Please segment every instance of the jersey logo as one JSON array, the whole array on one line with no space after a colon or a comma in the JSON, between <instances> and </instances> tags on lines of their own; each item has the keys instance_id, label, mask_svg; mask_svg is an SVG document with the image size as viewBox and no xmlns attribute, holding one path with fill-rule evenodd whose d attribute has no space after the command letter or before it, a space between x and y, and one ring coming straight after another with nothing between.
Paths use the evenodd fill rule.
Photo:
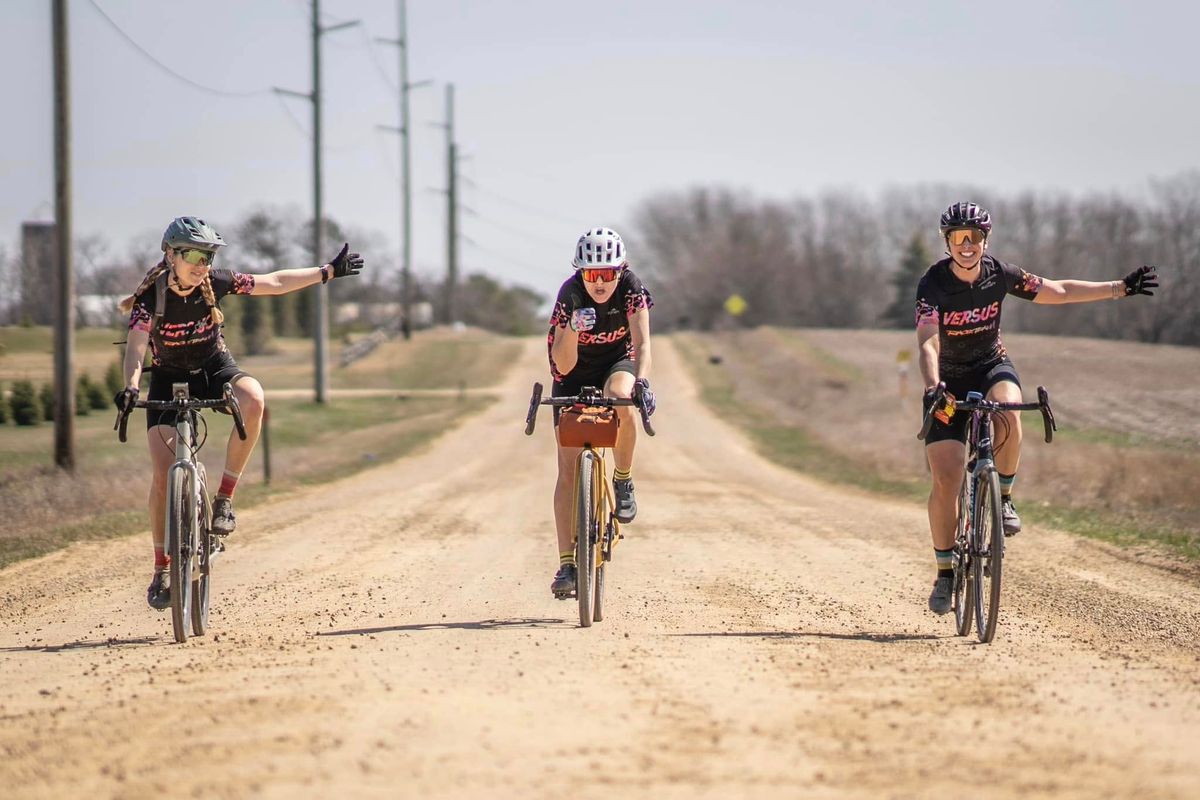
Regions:
<instances>
[{"instance_id":1,"label":"jersey logo","mask_svg":"<svg viewBox=\"0 0 1200 800\"><path fill-rule=\"evenodd\" d=\"M961 311L948 311L943 314L942 324L947 327L964 325L983 322L998 316L1000 311L1000 303L997 301L985 307Z\"/></svg>"},{"instance_id":2,"label":"jersey logo","mask_svg":"<svg viewBox=\"0 0 1200 800\"><path fill-rule=\"evenodd\" d=\"M624 326L614 331L593 334L582 332L579 335L578 343L581 345L606 344L617 342L624 338L628 332L627 327Z\"/></svg>"}]
</instances>

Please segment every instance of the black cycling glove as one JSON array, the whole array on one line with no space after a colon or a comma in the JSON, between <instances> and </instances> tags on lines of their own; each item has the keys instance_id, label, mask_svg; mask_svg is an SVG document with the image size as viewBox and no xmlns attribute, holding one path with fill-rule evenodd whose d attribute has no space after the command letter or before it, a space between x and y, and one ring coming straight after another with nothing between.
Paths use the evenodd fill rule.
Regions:
<instances>
[{"instance_id":1,"label":"black cycling glove","mask_svg":"<svg viewBox=\"0 0 1200 800\"><path fill-rule=\"evenodd\" d=\"M652 416L656 408L656 399L654 393L650 388L649 379L641 378L635 381L632 394L632 399L637 407L645 411L647 417Z\"/></svg>"},{"instance_id":2,"label":"black cycling glove","mask_svg":"<svg viewBox=\"0 0 1200 800\"><path fill-rule=\"evenodd\" d=\"M126 413L133 408L133 403L137 400L140 391L136 388L131 388L127 387L118 392L114 396L114 403L119 412Z\"/></svg>"},{"instance_id":3,"label":"black cycling glove","mask_svg":"<svg viewBox=\"0 0 1200 800\"><path fill-rule=\"evenodd\" d=\"M1152 296L1153 292L1148 289L1158 288L1156 266L1145 265L1132 272L1123 279L1126 296L1141 294Z\"/></svg>"},{"instance_id":4,"label":"black cycling glove","mask_svg":"<svg viewBox=\"0 0 1200 800\"><path fill-rule=\"evenodd\" d=\"M362 256L358 253L348 253L349 244L345 243L343 247L336 257L329 263L333 270L333 277L339 278L351 275L357 275L363 267L364 263Z\"/></svg>"}]
</instances>

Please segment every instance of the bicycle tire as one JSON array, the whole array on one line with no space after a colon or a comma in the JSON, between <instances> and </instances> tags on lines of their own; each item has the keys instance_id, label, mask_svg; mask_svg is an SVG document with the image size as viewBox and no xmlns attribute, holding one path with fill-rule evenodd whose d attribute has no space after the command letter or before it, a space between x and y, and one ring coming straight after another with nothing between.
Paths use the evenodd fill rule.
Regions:
<instances>
[{"instance_id":1,"label":"bicycle tire","mask_svg":"<svg viewBox=\"0 0 1200 800\"><path fill-rule=\"evenodd\" d=\"M993 467L978 479L975 492L974 539L976 544L974 557L976 582L975 590L976 625L979 641L988 644L994 639L999 613L1003 555L1003 534L998 475Z\"/></svg>"},{"instance_id":2,"label":"bicycle tire","mask_svg":"<svg viewBox=\"0 0 1200 800\"><path fill-rule=\"evenodd\" d=\"M955 541L953 592L953 603L957 635L965 636L970 633L974 619L973 596L973 585L971 567L969 529L969 522L971 510L968 491L970 475L965 475L959 495L958 516Z\"/></svg>"},{"instance_id":3,"label":"bicycle tire","mask_svg":"<svg viewBox=\"0 0 1200 800\"><path fill-rule=\"evenodd\" d=\"M194 548L191 544L194 527L189 521L194 504L190 487L190 474L180 469L172 469L169 476L167 518L167 548L171 561L169 570L171 583L170 595L174 638L177 643L186 643L191 625L192 597L192 552Z\"/></svg>"},{"instance_id":4,"label":"bicycle tire","mask_svg":"<svg viewBox=\"0 0 1200 800\"><path fill-rule=\"evenodd\" d=\"M193 635L201 636L207 633L210 602L212 562L211 558L216 542L216 536L210 530L211 512L207 498L207 489L202 476L196 496L198 505L198 531L202 546L198 549L196 561L196 577L192 584L192 609L191 618Z\"/></svg>"},{"instance_id":5,"label":"bicycle tire","mask_svg":"<svg viewBox=\"0 0 1200 800\"><path fill-rule=\"evenodd\" d=\"M595 466L594 457L586 450L580 458L576 479L576 508L575 531L576 557L576 589L581 627L590 627L593 621L594 609L593 582L595 562L595 543L593 539L593 498L595 486Z\"/></svg>"}]
</instances>

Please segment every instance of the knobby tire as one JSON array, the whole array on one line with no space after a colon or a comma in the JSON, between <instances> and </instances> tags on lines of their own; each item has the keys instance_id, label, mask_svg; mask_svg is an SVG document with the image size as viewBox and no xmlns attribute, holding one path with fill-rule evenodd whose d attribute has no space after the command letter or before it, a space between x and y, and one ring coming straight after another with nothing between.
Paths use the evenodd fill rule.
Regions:
<instances>
[{"instance_id":1,"label":"knobby tire","mask_svg":"<svg viewBox=\"0 0 1200 800\"><path fill-rule=\"evenodd\" d=\"M969 555L971 546L969 521L972 510L969 501L969 482L973 477L967 473L960 489L958 511L958 520L955 541L953 599L956 627L956 633L960 636L969 635L974 617L973 598L972 561Z\"/></svg>"},{"instance_id":2,"label":"knobby tire","mask_svg":"<svg viewBox=\"0 0 1200 800\"><path fill-rule=\"evenodd\" d=\"M580 623L581 627L590 627L593 621L594 608L592 591L595 562L595 544L592 537L594 504L593 497L595 486L595 461L593 456L585 451L580 459L576 479L576 505L575 534L577 575L576 580L576 591L578 602Z\"/></svg>"},{"instance_id":3,"label":"knobby tire","mask_svg":"<svg viewBox=\"0 0 1200 800\"><path fill-rule=\"evenodd\" d=\"M999 612L1004 544L998 475L994 469L989 469L979 478L976 486L975 515L976 568L974 572L976 577L975 595L976 623L979 641L986 643L992 642L996 630Z\"/></svg>"},{"instance_id":4,"label":"knobby tire","mask_svg":"<svg viewBox=\"0 0 1200 800\"><path fill-rule=\"evenodd\" d=\"M194 493L189 472L179 469L172 469L169 475L166 542L171 561L170 566L170 593L174 638L177 643L186 642L191 624L192 598L192 562L195 510Z\"/></svg>"},{"instance_id":5,"label":"knobby tire","mask_svg":"<svg viewBox=\"0 0 1200 800\"><path fill-rule=\"evenodd\" d=\"M202 477L196 495L198 514L198 534L201 544L197 556L196 567L197 577L192 583L192 633L197 636L203 635L207 632L211 587L211 558L216 539L215 534L211 533L211 510L207 498L207 489L203 474L203 465L199 465Z\"/></svg>"}]
</instances>

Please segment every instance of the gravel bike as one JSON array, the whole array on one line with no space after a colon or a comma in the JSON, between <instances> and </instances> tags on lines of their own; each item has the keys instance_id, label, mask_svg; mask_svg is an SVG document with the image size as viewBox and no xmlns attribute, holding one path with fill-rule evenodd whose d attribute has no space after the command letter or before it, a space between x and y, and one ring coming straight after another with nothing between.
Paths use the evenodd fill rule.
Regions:
<instances>
[{"instance_id":1,"label":"gravel bike","mask_svg":"<svg viewBox=\"0 0 1200 800\"><path fill-rule=\"evenodd\" d=\"M525 433L532 436L539 405L552 405L558 418L558 435L561 446L582 448L576 463L573 505L575 511L573 531L576 559L576 596L578 600L580 625L586 627L603 618L606 565L613 559L613 551L622 538L602 449L614 447L620 422L614 408L621 406L634 406L638 408L644 430L651 436L656 435L646 412L631 399L606 397L595 387L583 387L577 396L542 398L543 384L535 383L529 405Z\"/></svg>"},{"instance_id":2,"label":"gravel bike","mask_svg":"<svg viewBox=\"0 0 1200 800\"><path fill-rule=\"evenodd\" d=\"M970 631L973 618L979 642L987 643L993 641L999 613L1004 542L998 473L994 462L993 439L993 415L1006 411L1040 410L1043 419L1045 442L1051 442L1056 426L1047 390L1038 386L1036 403L1005 403L986 400L980 392L969 392L962 402L947 395L944 383L939 382L917 438L923 441L930 430L936 410L944 410L949 417L956 413L969 413L966 469L958 500L958 511L953 560L953 605L958 636L966 636Z\"/></svg>"},{"instance_id":3,"label":"gravel bike","mask_svg":"<svg viewBox=\"0 0 1200 800\"><path fill-rule=\"evenodd\" d=\"M204 465L199 461L197 455L207 438L207 427L198 411L205 408L223 410L232 415L239 437L245 441L246 433L238 402L230 383L224 385L222 398L215 401L191 398L188 383L172 383L172 399L167 401L137 400L123 411L119 411L115 428L122 443L127 440L127 420L134 407L175 412L175 462L169 467L164 548L170 559L169 573L172 619L175 642L184 643L190 632L198 637L207 631L210 602L212 564L224 547L221 537L211 530L211 511Z\"/></svg>"}]
</instances>

